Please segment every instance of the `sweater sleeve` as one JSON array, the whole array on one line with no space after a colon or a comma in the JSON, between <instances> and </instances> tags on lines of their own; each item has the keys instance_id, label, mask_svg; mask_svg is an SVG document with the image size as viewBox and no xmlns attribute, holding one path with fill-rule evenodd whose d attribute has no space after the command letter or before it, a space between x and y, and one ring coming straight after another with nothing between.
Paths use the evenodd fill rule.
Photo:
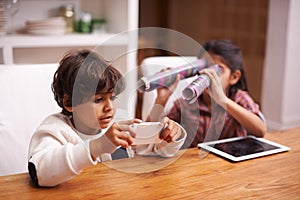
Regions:
<instances>
[{"instance_id":1,"label":"sweater sleeve","mask_svg":"<svg viewBox=\"0 0 300 200\"><path fill-rule=\"evenodd\" d=\"M174 156L176 152L178 152L184 143L185 140L187 136L187 134L185 130L182 126L177 123L177 124L180 128L179 130L180 134L179 138L175 141L170 142L172 143L167 143L166 141L162 140L160 143L156 144L142 145L138 145L136 148L136 153L140 155L158 155L164 157L170 157Z\"/></svg>"},{"instance_id":2,"label":"sweater sleeve","mask_svg":"<svg viewBox=\"0 0 300 200\"><path fill-rule=\"evenodd\" d=\"M89 166L95 165L97 162L93 161L89 152L86 148L83 141L75 138L68 138L62 134L61 135L56 132L50 133L45 130L39 130L33 137L30 145L29 154L29 163L28 167L32 180L39 186L54 186L66 181L72 178L76 175L80 173L83 169Z\"/></svg>"}]
</instances>

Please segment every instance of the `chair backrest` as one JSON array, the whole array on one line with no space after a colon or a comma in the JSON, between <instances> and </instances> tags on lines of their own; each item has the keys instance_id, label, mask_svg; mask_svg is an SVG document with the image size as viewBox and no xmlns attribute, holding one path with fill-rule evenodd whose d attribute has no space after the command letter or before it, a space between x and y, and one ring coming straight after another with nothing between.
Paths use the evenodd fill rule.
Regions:
<instances>
[{"instance_id":1,"label":"chair backrest","mask_svg":"<svg viewBox=\"0 0 300 200\"><path fill-rule=\"evenodd\" d=\"M57 68L58 64L36 64L34 65L24 65L0 66L0 133L0 175L5 175L24 172L27 171L28 148L31 137L35 130L46 116L61 110L56 103L51 89L51 85L54 73Z\"/></svg>"},{"instance_id":2,"label":"chair backrest","mask_svg":"<svg viewBox=\"0 0 300 200\"><path fill-rule=\"evenodd\" d=\"M188 64L192 62L197 60L197 57L191 56L157 56L155 57L151 57L144 59L141 65L141 68L142 76L149 76L154 74L168 67L172 68ZM152 91L143 93L142 114L142 120L146 120L147 116L154 104L154 102L157 96L157 92L158 91L154 90ZM193 81L196 77L189 77L191 78L184 79L180 81L177 87L169 99L165 108L165 112L166 112L172 107L175 100L181 97L181 92L189 83Z\"/></svg>"}]
</instances>

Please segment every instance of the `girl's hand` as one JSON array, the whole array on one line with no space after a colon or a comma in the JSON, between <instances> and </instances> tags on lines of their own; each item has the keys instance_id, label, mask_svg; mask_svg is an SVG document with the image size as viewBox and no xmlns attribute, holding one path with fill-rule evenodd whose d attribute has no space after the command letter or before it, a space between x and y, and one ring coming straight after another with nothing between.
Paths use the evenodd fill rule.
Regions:
<instances>
[{"instance_id":1,"label":"girl's hand","mask_svg":"<svg viewBox=\"0 0 300 200\"><path fill-rule=\"evenodd\" d=\"M173 141L176 141L180 136L179 126L172 120L167 117L164 117L161 122L163 125L164 123L164 128L162 130L160 134L160 139L164 140L169 143Z\"/></svg>"},{"instance_id":2,"label":"girl's hand","mask_svg":"<svg viewBox=\"0 0 300 200\"><path fill-rule=\"evenodd\" d=\"M130 125L133 123L140 123L143 121L139 119L135 119L124 121L116 122L112 124L105 134L110 141L115 145L118 146L123 146L121 147L126 148L128 147L133 143L133 139L135 136L135 135Z\"/></svg>"},{"instance_id":3,"label":"girl's hand","mask_svg":"<svg viewBox=\"0 0 300 200\"><path fill-rule=\"evenodd\" d=\"M227 97L224 91L221 78L217 73L216 71L212 69L207 68L205 69L204 69L199 72L200 74L204 74L208 76L210 80L209 93L210 97L218 104L222 106L223 105L225 105L225 102Z\"/></svg>"},{"instance_id":4,"label":"girl's hand","mask_svg":"<svg viewBox=\"0 0 300 200\"><path fill-rule=\"evenodd\" d=\"M176 77L176 80L171 85L164 87L157 88L157 100L156 100L159 104L164 106L167 102L169 98L172 94L176 88L180 80L180 76L179 73ZM161 72L167 70L171 69L169 68L161 70Z\"/></svg>"}]
</instances>

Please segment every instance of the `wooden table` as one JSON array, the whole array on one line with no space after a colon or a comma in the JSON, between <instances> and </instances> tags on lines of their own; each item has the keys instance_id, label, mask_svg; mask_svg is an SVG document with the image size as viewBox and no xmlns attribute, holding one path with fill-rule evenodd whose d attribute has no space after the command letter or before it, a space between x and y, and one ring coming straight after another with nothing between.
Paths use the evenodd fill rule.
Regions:
<instances>
[{"instance_id":1,"label":"wooden table","mask_svg":"<svg viewBox=\"0 0 300 200\"><path fill-rule=\"evenodd\" d=\"M300 128L283 131L268 133L266 138L284 145L291 147L291 151L278 154L236 163L232 163L210 153L203 158L198 156L206 153L196 148L181 152L181 156L170 159L161 159L141 158L125 159L109 162L110 166L102 164L86 169L82 173L71 180L56 187L50 188L35 188L32 184L27 174L20 174L0 177L0 199L48 199L52 200L59 199L154 199L273 199L287 199L289 200L300 199ZM140 173L135 173L139 170L149 171L152 166L158 163L166 166L161 169L152 172ZM131 168L134 173L127 173Z\"/></svg>"}]
</instances>

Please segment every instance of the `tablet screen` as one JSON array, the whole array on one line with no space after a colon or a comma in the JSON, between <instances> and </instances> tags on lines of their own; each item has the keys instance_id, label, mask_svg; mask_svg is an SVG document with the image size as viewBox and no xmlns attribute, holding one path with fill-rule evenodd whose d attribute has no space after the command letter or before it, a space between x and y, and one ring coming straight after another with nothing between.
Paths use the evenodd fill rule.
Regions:
<instances>
[{"instance_id":1,"label":"tablet screen","mask_svg":"<svg viewBox=\"0 0 300 200\"><path fill-rule=\"evenodd\" d=\"M209 145L221 151L223 151L227 153L236 157L248 155L250 154L262 152L270 150L278 149L279 147L271 145L272 144L264 143L262 142L253 138L245 138L243 139L234 141L226 142L221 143L213 145Z\"/></svg>"},{"instance_id":2,"label":"tablet screen","mask_svg":"<svg viewBox=\"0 0 300 200\"><path fill-rule=\"evenodd\" d=\"M290 148L263 138L257 138L253 136L247 136L243 137L239 137L220 140L202 143L198 144L198 147L212 152L216 154L232 161L240 161L249 159L268 155L282 152L290 150Z\"/></svg>"}]
</instances>

